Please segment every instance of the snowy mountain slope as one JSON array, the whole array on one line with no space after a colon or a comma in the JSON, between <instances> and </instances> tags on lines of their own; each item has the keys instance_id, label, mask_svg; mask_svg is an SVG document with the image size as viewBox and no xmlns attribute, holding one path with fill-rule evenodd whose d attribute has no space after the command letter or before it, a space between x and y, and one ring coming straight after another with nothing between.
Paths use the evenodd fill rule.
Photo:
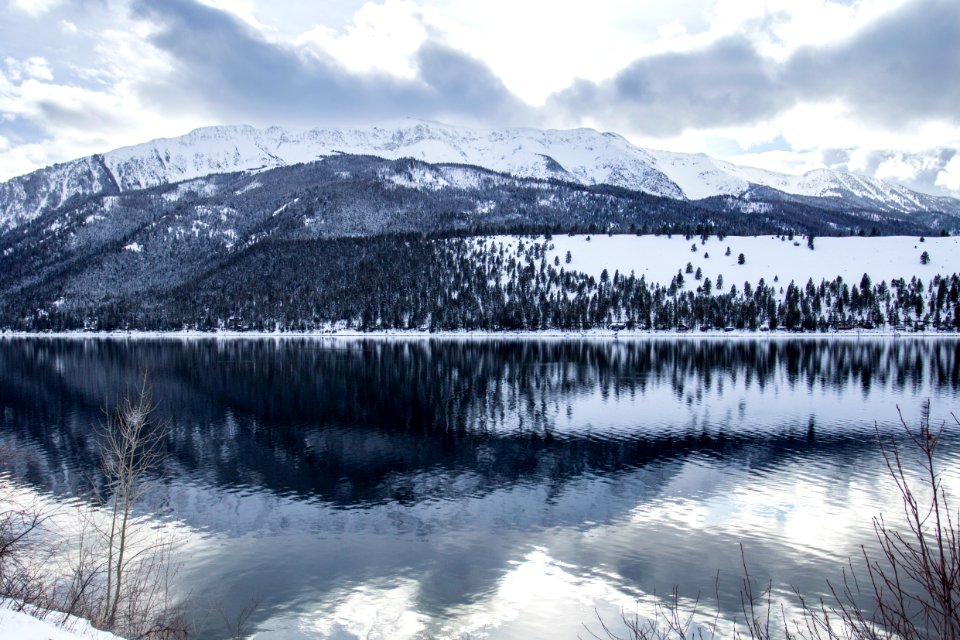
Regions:
<instances>
[{"instance_id":1,"label":"snowy mountain slope","mask_svg":"<svg viewBox=\"0 0 960 640\"><path fill-rule=\"evenodd\" d=\"M680 187L686 197L694 200L720 195L746 196L756 187L767 187L791 195L819 198L839 198L861 207L877 207L885 211L913 212L918 211L956 211L960 202L949 198L939 198L919 193L901 186L855 174L825 170L815 170L799 175L780 174L762 169L739 166L701 154L684 154L661 151L649 151L661 171Z\"/></svg>"},{"instance_id":2,"label":"snowy mountain slope","mask_svg":"<svg viewBox=\"0 0 960 640\"><path fill-rule=\"evenodd\" d=\"M0 228L11 228L59 206L73 196L136 190L226 173L249 172L301 163L341 154L378 156L386 159L413 158L430 163L451 163L472 165L525 178L556 179L587 185L607 184L670 198L696 200L718 195L750 198L759 186L796 196L831 199L855 209L909 214L923 212L960 213L960 201L924 195L899 186L857 175L821 170L795 176L738 166L703 155L653 151L636 147L618 135L591 130L477 129L413 120L406 120L385 125L349 128L329 128L295 131L275 127L225 126L202 128L177 138L160 139L47 168L0 184Z\"/></svg>"},{"instance_id":3,"label":"snowy mountain slope","mask_svg":"<svg viewBox=\"0 0 960 640\"><path fill-rule=\"evenodd\" d=\"M45 168L0 184L0 229L10 229L35 218L43 212L63 206L71 197L98 194L111 194L119 191L111 173L103 164L102 156L91 156L85 158Z\"/></svg>"},{"instance_id":4,"label":"snowy mountain slope","mask_svg":"<svg viewBox=\"0 0 960 640\"><path fill-rule=\"evenodd\" d=\"M335 154L372 155L389 159L408 157L431 163L469 164L519 176L544 179L556 178L584 184L610 184L675 198L683 197L682 192L654 167L651 157L619 137L584 129L569 131L544 131L532 129L480 130L410 120L393 125L346 129L317 129L301 132L289 131L276 127L260 130L245 126L203 128L179 138L158 140L104 154L105 162L124 189L141 188L218 173L257 169L311 161Z\"/></svg>"},{"instance_id":5,"label":"snowy mountain slope","mask_svg":"<svg viewBox=\"0 0 960 640\"><path fill-rule=\"evenodd\" d=\"M608 184L673 198L698 199L718 195L743 195L751 185L767 186L790 194L817 197L841 197L847 193L876 200L880 204L906 210L931 210L942 206L939 200L894 185L856 175L822 170L794 176L734 165L699 154L682 154L637 148L618 135L591 130L475 129L406 119L389 125L357 128L317 129L297 133L276 127L260 130L245 126L203 128L179 138L159 140L105 154L104 160L123 188L150 186L218 173L305 162L338 153L379 156L389 159L412 157L426 162L469 164L519 176L544 179L557 178L587 184Z\"/></svg>"}]
</instances>

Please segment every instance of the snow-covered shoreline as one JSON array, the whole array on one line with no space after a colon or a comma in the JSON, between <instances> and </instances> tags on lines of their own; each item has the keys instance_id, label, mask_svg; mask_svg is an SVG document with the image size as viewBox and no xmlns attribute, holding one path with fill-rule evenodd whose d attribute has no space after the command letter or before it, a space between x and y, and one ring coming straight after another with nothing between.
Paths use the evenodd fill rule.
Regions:
<instances>
[{"instance_id":1,"label":"snow-covered shoreline","mask_svg":"<svg viewBox=\"0 0 960 640\"><path fill-rule=\"evenodd\" d=\"M28 606L19 611L22 605L12 600L0 598L0 637L21 640L122 640L119 636L94 628L88 620L52 611L48 611Z\"/></svg>"},{"instance_id":2,"label":"snow-covered shoreline","mask_svg":"<svg viewBox=\"0 0 960 640\"><path fill-rule=\"evenodd\" d=\"M687 331L667 330L625 330L616 332L608 329L593 329L585 331L544 330L538 331L442 331L397 330L375 331L341 330L334 332L309 332L281 331L269 332L247 331L242 332L228 331L207 332L190 330L182 331L117 331L103 332L83 331L61 332L0 332L0 339L24 338L127 340L160 339L187 339L192 340L221 339L237 340L296 339L337 340L341 339L462 340L687 340L695 339L728 340L760 339L767 340L807 340L876 338L893 339L913 338L938 339L960 338L960 331L898 331L890 329L852 330L824 332L797 332L781 330L767 331L736 330L730 331L713 329L705 331L693 328Z\"/></svg>"}]
</instances>

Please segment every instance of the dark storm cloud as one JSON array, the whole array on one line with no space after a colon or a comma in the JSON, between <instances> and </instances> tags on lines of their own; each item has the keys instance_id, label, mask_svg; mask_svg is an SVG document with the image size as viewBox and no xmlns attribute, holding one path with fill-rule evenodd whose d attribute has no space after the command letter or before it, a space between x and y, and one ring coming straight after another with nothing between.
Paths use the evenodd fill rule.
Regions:
<instances>
[{"instance_id":1,"label":"dark storm cloud","mask_svg":"<svg viewBox=\"0 0 960 640\"><path fill-rule=\"evenodd\" d=\"M847 41L833 46L799 51L788 63L784 74L792 85L802 88L804 98L840 98L866 117L887 125L908 125L920 119L939 118L960 121L960 23L960 3L955 0L925 0L908 4L876 21Z\"/></svg>"},{"instance_id":2,"label":"dark storm cloud","mask_svg":"<svg viewBox=\"0 0 960 640\"><path fill-rule=\"evenodd\" d=\"M485 65L469 56L438 43L426 43L417 54L420 74L415 80L403 80L383 73L353 73L329 58L301 55L293 50L267 42L246 25L226 13L188 0L139 0L134 3L134 14L161 27L151 43L171 56L178 68L166 81L147 82L143 90L152 101L173 105L198 105L215 114L244 121L314 124L324 120L366 120L405 116L432 117L456 116L505 122L520 118L526 109Z\"/></svg>"},{"instance_id":3,"label":"dark storm cloud","mask_svg":"<svg viewBox=\"0 0 960 640\"><path fill-rule=\"evenodd\" d=\"M757 120L780 111L793 102L793 91L779 80L777 67L760 56L745 38L733 37L716 42L707 48L691 52L656 55L635 61L610 81L602 83L579 81L553 97L549 108L568 114L589 114L631 129L660 134L674 134L685 128L738 124Z\"/></svg>"},{"instance_id":4,"label":"dark storm cloud","mask_svg":"<svg viewBox=\"0 0 960 640\"><path fill-rule=\"evenodd\" d=\"M607 82L578 81L550 98L547 109L562 117L575 118L587 115L652 135L672 135L689 128L750 124L776 115L801 102L840 99L865 118L891 128L902 128L931 117L960 123L960 1L954 0L916 0L887 15L836 46L801 49L783 63L762 57L745 37L731 37L695 51L657 55L635 61Z\"/></svg>"}]
</instances>

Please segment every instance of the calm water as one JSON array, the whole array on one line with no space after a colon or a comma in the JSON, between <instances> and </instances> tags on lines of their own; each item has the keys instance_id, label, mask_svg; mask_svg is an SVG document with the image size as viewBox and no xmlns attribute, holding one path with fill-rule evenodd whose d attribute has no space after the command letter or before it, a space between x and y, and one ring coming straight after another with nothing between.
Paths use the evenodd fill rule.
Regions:
<instances>
[{"instance_id":1,"label":"calm water","mask_svg":"<svg viewBox=\"0 0 960 640\"><path fill-rule=\"evenodd\" d=\"M927 399L934 422L960 410L960 342L951 339L609 341L162 340L0 339L0 443L12 451L3 481L62 501L84 495L98 474L95 426L103 420L103 407L147 368L155 379L155 396L171 428L163 479L146 508L176 526L184 537L180 583L200 638L228 636L221 614L257 603L250 625L259 638L444 637L546 638L586 636L583 623L598 631L597 612L609 621L677 584L682 598L711 593L719 569L719 609L724 616L739 613L741 543L753 575L786 597L794 586L811 596L820 595L862 543L871 544L871 516L898 513L875 441L874 428L897 437L897 404L913 424ZM960 448L952 432L944 442L944 469L960 469Z\"/></svg>"}]
</instances>

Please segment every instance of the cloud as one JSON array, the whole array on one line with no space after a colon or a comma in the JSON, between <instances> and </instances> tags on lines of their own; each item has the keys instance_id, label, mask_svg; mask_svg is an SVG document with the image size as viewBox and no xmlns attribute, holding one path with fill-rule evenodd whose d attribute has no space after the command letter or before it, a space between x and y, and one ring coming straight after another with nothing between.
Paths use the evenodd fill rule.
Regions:
<instances>
[{"instance_id":1,"label":"cloud","mask_svg":"<svg viewBox=\"0 0 960 640\"><path fill-rule=\"evenodd\" d=\"M828 166L835 167L845 166L845 165L850 159L850 154L848 150L842 149L827 148L822 150L820 155L823 163Z\"/></svg>"},{"instance_id":2,"label":"cloud","mask_svg":"<svg viewBox=\"0 0 960 640\"><path fill-rule=\"evenodd\" d=\"M756 166L785 173L802 173L815 169L825 168L864 175L901 185L923 193L956 197L960 194L960 153L954 148L937 147L910 152L888 149L859 148L826 148L807 151L777 151L758 154L748 153L729 158L732 162L746 166Z\"/></svg>"},{"instance_id":3,"label":"cloud","mask_svg":"<svg viewBox=\"0 0 960 640\"><path fill-rule=\"evenodd\" d=\"M13 122L24 120L43 130L55 130L59 132L88 132L92 130L120 127L124 118L123 112L132 105L117 96L78 87L43 82L31 77L17 84L8 82L0 75L0 111Z\"/></svg>"},{"instance_id":4,"label":"cloud","mask_svg":"<svg viewBox=\"0 0 960 640\"><path fill-rule=\"evenodd\" d=\"M734 125L771 116L790 106L794 100L793 91L780 80L776 64L762 58L746 38L735 36L719 40L707 47L688 52L659 54L637 60L608 81L597 83L582 80L555 95L547 108L575 120L585 115L626 128L661 135L674 135L688 128Z\"/></svg>"},{"instance_id":5,"label":"cloud","mask_svg":"<svg viewBox=\"0 0 960 640\"><path fill-rule=\"evenodd\" d=\"M666 53L637 59L610 79L601 82L581 80L551 97L547 104L554 116L566 121L604 121L646 135L671 136L687 129L744 125L775 117L801 104L840 103L861 117L888 128L901 129L932 117L960 124L960 18L960 3L955 0L915 0L880 17L844 41L826 46L803 46L781 61L761 55L754 40L744 35L732 35L691 51Z\"/></svg>"},{"instance_id":6,"label":"cloud","mask_svg":"<svg viewBox=\"0 0 960 640\"><path fill-rule=\"evenodd\" d=\"M323 53L308 54L264 39L256 30L227 13L189 0L141 0L135 4L135 15L156 25L150 42L170 57L175 67L164 81L143 83L142 90L151 101L163 102L169 109L201 107L220 117L248 122L313 125L330 121L365 121L406 116L442 118L453 115L468 119L512 122L526 109L483 63L439 42L426 42L415 54L419 74L413 79L401 78L381 72L354 73Z\"/></svg>"},{"instance_id":7,"label":"cloud","mask_svg":"<svg viewBox=\"0 0 960 640\"><path fill-rule=\"evenodd\" d=\"M58 5L62 4L63 0L11 0L10 3L11 8L31 16L36 17L42 16Z\"/></svg>"},{"instance_id":8,"label":"cloud","mask_svg":"<svg viewBox=\"0 0 960 640\"><path fill-rule=\"evenodd\" d=\"M787 63L784 75L789 83L800 88L802 98L810 100L839 98L863 116L889 127L902 128L932 117L960 123L960 81L960 4L954 0L920 0L904 6L880 18L843 43L817 48L806 48L796 53Z\"/></svg>"},{"instance_id":9,"label":"cloud","mask_svg":"<svg viewBox=\"0 0 960 640\"><path fill-rule=\"evenodd\" d=\"M490 126L588 126L620 132L641 146L710 154L733 161L793 173L827 166L882 177L931 193L960 192L960 109L960 3L955 0L751 0L689 0L651 5L615 0L594 7L541 1L492 0L483 4L449 0L337 0L323 3L253 0L8 0L11 37L0 59L0 132L7 148L0 148L0 179L46 164L211 124L240 123L293 126L364 124L407 116Z\"/></svg>"},{"instance_id":10,"label":"cloud","mask_svg":"<svg viewBox=\"0 0 960 640\"><path fill-rule=\"evenodd\" d=\"M7 70L7 75L12 81L17 82L27 78L49 81L53 81L53 74L46 59L38 56L34 56L21 61L11 57L5 58L4 63Z\"/></svg>"},{"instance_id":11,"label":"cloud","mask_svg":"<svg viewBox=\"0 0 960 640\"><path fill-rule=\"evenodd\" d=\"M960 193L960 154L953 156L949 162L936 176L935 185L951 191L955 194Z\"/></svg>"},{"instance_id":12,"label":"cloud","mask_svg":"<svg viewBox=\"0 0 960 640\"><path fill-rule=\"evenodd\" d=\"M900 184L919 191L944 195L948 195L950 189L957 190L957 187L951 187L948 175L951 163L957 155L957 151L953 149L937 148L918 153L906 153L899 151L874 151L866 154L867 167L855 167L879 179Z\"/></svg>"}]
</instances>

